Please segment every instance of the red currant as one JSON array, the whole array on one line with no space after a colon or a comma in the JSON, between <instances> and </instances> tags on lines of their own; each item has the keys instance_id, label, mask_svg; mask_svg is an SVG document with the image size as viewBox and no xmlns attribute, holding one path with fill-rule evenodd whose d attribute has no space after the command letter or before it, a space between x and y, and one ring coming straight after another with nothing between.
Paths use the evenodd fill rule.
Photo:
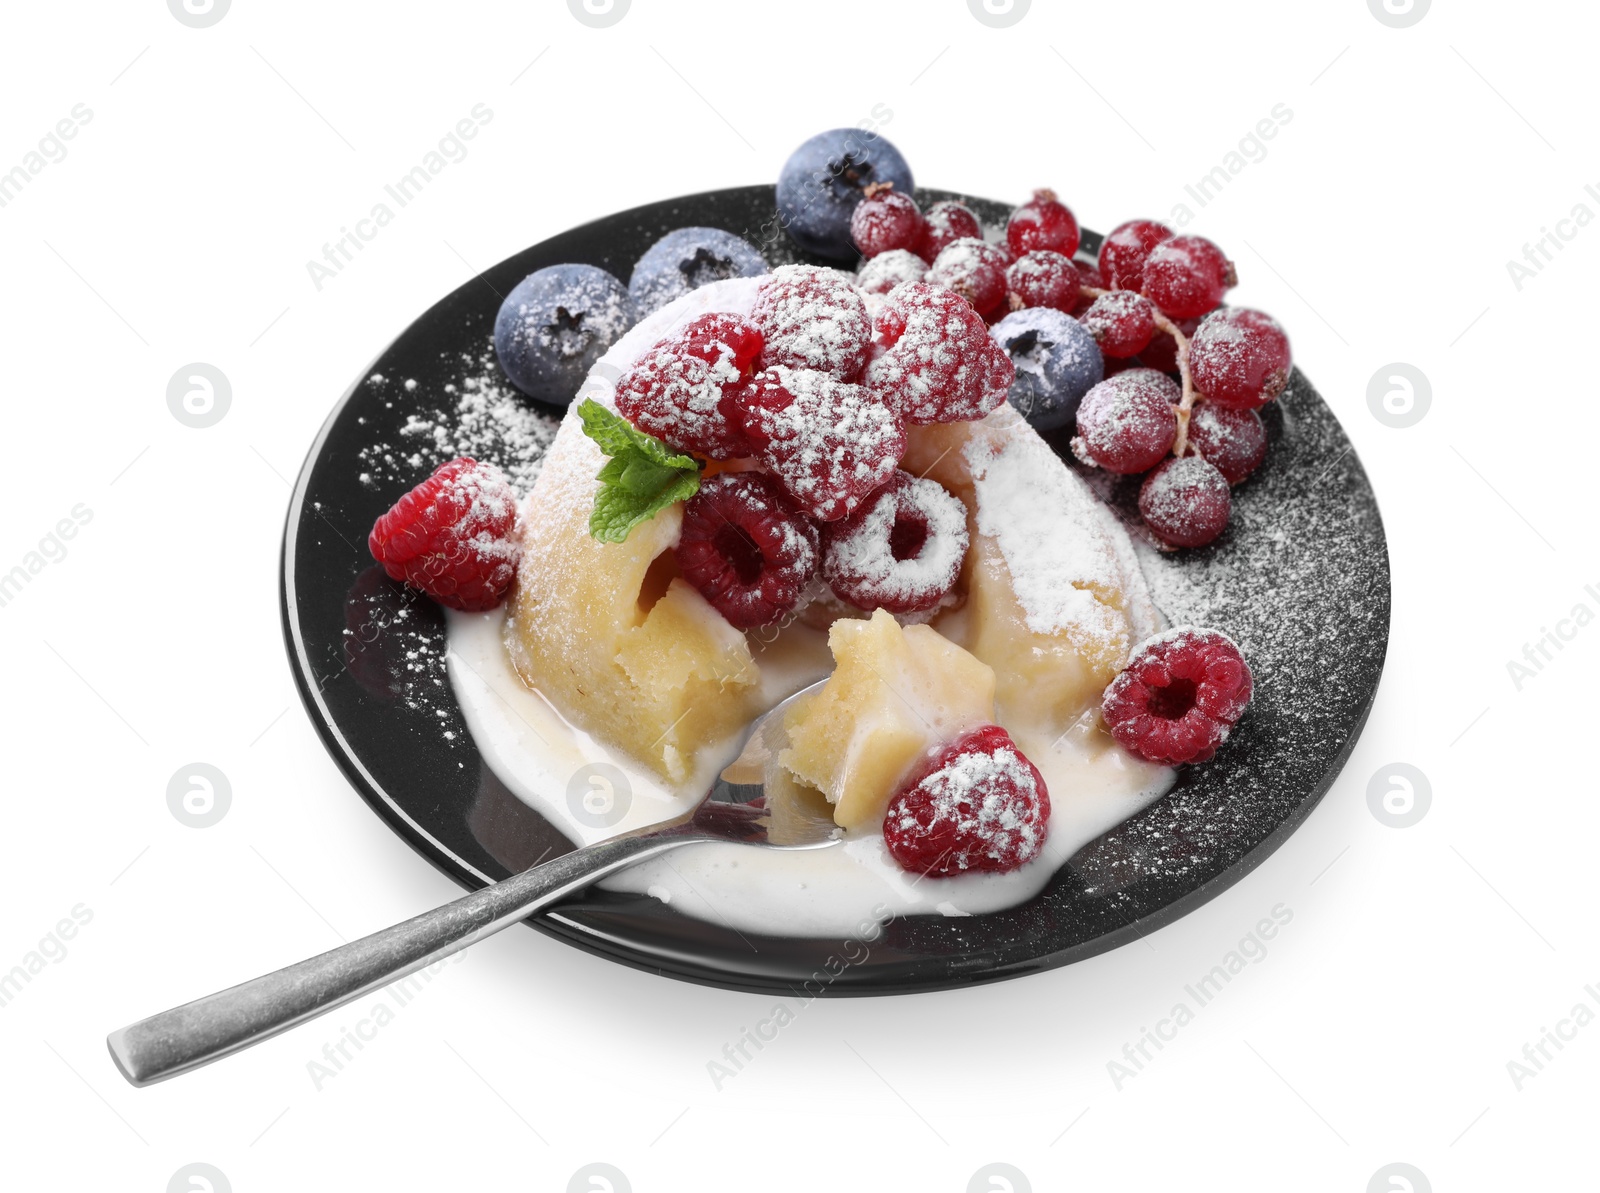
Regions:
<instances>
[{"instance_id":1,"label":"red currant","mask_svg":"<svg viewBox=\"0 0 1600 1193\"><path fill-rule=\"evenodd\" d=\"M1188 441L1199 453L1219 470L1230 485L1237 485L1249 477L1264 460L1268 445L1266 427L1255 410L1234 410L1204 400L1193 408L1188 428Z\"/></svg>"},{"instance_id":2,"label":"red currant","mask_svg":"<svg viewBox=\"0 0 1600 1193\"><path fill-rule=\"evenodd\" d=\"M1288 339L1281 326L1270 315L1250 309L1237 308L1214 311L1201 322L1190 344L1190 358L1194 384L1207 399L1218 406L1244 410L1255 409L1278 397L1287 383L1291 361Z\"/></svg>"},{"instance_id":3,"label":"red currant","mask_svg":"<svg viewBox=\"0 0 1600 1193\"><path fill-rule=\"evenodd\" d=\"M1231 497L1228 482L1219 469L1199 455L1167 460L1147 476L1141 487L1138 505L1145 522L1166 544L1181 547L1198 547L1212 542L1226 529L1231 511Z\"/></svg>"},{"instance_id":4,"label":"red currant","mask_svg":"<svg viewBox=\"0 0 1600 1193\"><path fill-rule=\"evenodd\" d=\"M952 199L934 203L925 214L923 235L914 249L930 265L943 249L955 240L969 237L981 239L983 234L981 225L976 216L962 204Z\"/></svg>"},{"instance_id":5,"label":"red currant","mask_svg":"<svg viewBox=\"0 0 1600 1193\"><path fill-rule=\"evenodd\" d=\"M1105 288L1139 290L1145 263L1152 249L1158 244L1174 235L1171 229L1156 221L1140 219L1124 222L1107 235L1100 248L1098 264Z\"/></svg>"},{"instance_id":6,"label":"red currant","mask_svg":"<svg viewBox=\"0 0 1600 1193\"><path fill-rule=\"evenodd\" d=\"M1176 320L1204 315L1219 305L1227 289L1238 283L1233 264L1212 241L1197 236L1176 236L1158 243L1150 252L1145 262L1140 290L1170 317Z\"/></svg>"},{"instance_id":7,"label":"red currant","mask_svg":"<svg viewBox=\"0 0 1600 1193\"><path fill-rule=\"evenodd\" d=\"M1070 445L1079 459L1118 474L1137 474L1155 466L1171 451L1177 434L1177 419L1174 406L1182 398L1179 386L1165 375L1145 368L1125 371L1092 387L1083 399L1077 413L1077 435Z\"/></svg>"},{"instance_id":8,"label":"red currant","mask_svg":"<svg viewBox=\"0 0 1600 1193\"><path fill-rule=\"evenodd\" d=\"M945 286L966 298L977 312L986 318L1003 307L1007 292L1006 263L1004 251L977 238L962 238L948 244L935 259L923 279L928 284Z\"/></svg>"},{"instance_id":9,"label":"red currant","mask_svg":"<svg viewBox=\"0 0 1600 1193\"><path fill-rule=\"evenodd\" d=\"M1096 341L1103 355L1109 358L1127 358L1135 356L1149 345L1156 331L1151 304L1147 299L1131 291L1113 290L1095 299L1080 319Z\"/></svg>"},{"instance_id":10,"label":"red currant","mask_svg":"<svg viewBox=\"0 0 1600 1193\"><path fill-rule=\"evenodd\" d=\"M1082 281L1078 268L1069 257L1051 250L1036 250L1023 254L1006 270L1006 280L1009 292L1022 308L1044 307L1071 313L1078 303Z\"/></svg>"},{"instance_id":11,"label":"red currant","mask_svg":"<svg viewBox=\"0 0 1600 1193\"><path fill-rule=\"evenodd\" d=\"M865 257L871 258L889 250L915 248L923 233L923 217L912 196L894 190L892 181L868 185L863 199L856 207L851 220L851 232L855 245Z\"/></svg>"},{"instance_id":12,"label":"red currant","mask_svg":"<svg viewBox=\"0 0 1600 1193\"><path fill-rule=\"evenodd\" d=\"M1010 216L1007 227L1007 242L1013 255L1018 256L1036 250L1049 250L1061 253L1070 258L1076 252L1080 239L1079 226L1071 210L1057 200L1056 192L1046 189L1035 190L1031 200L1017 208Z\"/></svg>"}]
</instances>

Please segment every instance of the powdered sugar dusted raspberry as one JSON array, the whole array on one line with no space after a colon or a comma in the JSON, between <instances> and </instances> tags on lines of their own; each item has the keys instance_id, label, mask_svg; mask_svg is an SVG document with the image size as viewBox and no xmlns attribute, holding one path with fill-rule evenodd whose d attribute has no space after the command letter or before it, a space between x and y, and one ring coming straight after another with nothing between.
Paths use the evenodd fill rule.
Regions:
<instances>
[{"instance_id":1,"label":"powdered sugar dusted raspberry","mask_svg":"<svg viewBox=\"0 0 1600 1193\"><path fill-rule=\"evenodd\" d=\"M721 473L708 479L685 506L680 538L674 554L682 574L734 627L747 628L771 624L793 609L817 569L819 535L772 478L757 472Z\"/></svg>"},{"instance_id":2,"label":"powdered sugar dusted raspberry","mask_svg":"<svg viewBox=\"0 0 1600 1193\"><path fill-rule=\"evenodd\" d=\"M1246 708L1253 691L1253 676L1237 645L1221 632L1181 625L1140 644L1125 669L1106 689L1101 712L1115 740L1138 756L1166 765L1202 762L1212 758Z\"/></svg>"},{"instance_id":3,"label":"powdered sugar dusted raspberry","mask_svg":"<svg viewBox=\"0 0 1600 1193\"><path fill-rule=\"evenodd\" d=\"M936 751L889 803L882 832L890 853L901 866L914 872L940 877L976 871L1002 873L1016 869L1040 855L1049 829L1050 799L1043 777L999 726L980 728Z\"/></svg>"},{"instance_id":4,"label":"powdered sugar dusted raspberry","mask_svg":"<svg viewBox=\"0 0 1600 1193\"><path fill-rule=\"evenodd\" d=\"M520 557L520 540L515 531L517 499L500 470L465 457L447 463L402 497L376 521L368 538L371 553L392 578L412 584L449 608L480 612L498 605L514 576Z\"/></svg>"},{"instance_id":5,"label":"powdered sugar dusted raspberry","mask_svg":"<svg viewBox=\"0 0 1600 1193\"><path fill-rule=\"evenodd\" d=\"M844 518L893 475L906 449L905 431L899 415L867 387L841 381L821 371L775 367L755 377L744 409L746 433L755 444L757 458L773 472L806 514L822 522Z\"/></svg>"},{"instance_id":6,"label":"powdered sugar dusted raspberry","mask_svg":"<svg viewBox=\"0 0 1600 1193\"><path fill-rule=\"evenodd\" d=\"M854 514L824 530L822 575L837 596L861 609L884 608L894 615L935 609L954 585L963 563L969 542L966 507L935 481L900 471Z\"/></svg>"},{"instance_id":7,"label":"powdered sugar dusted raspberry","mask_svg":"<svg viewBox=\"0 0 1600 1193\"><path fill-rule=\"evenodd\" d=\"M657 437L678 450L700 452L717 460L749 456L751 449L741 429L728 421L723 409L725 396L748 380L762 344L760 333L750 324L732 315L707 313L676 335L658 343L620 378L616 387L616 409L639 429Z\"/></svg>"},{"instance_id":8,"label":"powdered sugar dusted raspberry","mask_svg":"<svg viewBox=\"0 0 1600 1193\"><path fill-rule=\"evenodd\" d=\"M765 337L762 365L817 370L844 381L857 380L866 362L872 330L862 298L849 275L833 269L804 265L778 266L762 286L750 318Z\"/></svg>"},{"instance_id":9,"label":"powdered sugar dusted raspberry","mask_svg":"<svg viewBox=\"0 0 1600 1193\"><path fill-rule=\"evenodd\" d=\"M867 294L886 294L902 283L922 280L928 269L928 265L914 253L904 249L895 249L862 261L857 271L856 286Z\"/></svg>"},{"instance_id":10,"label":"powdered sugar dusted raspberry","mask_svg":"<svg viewBox=\"0 0 1600 1193\"><path fill-rule=\"evenodd\" d=\"M867 385L887 396L911 423L956 422L981 418L1003 402L1016 373L1009 355L992 339L982 318L967 301L951 291L925 282L906 283L890 293L875 324L876 345L883 350L867 369Z\"/></svg>"}]
</instances>

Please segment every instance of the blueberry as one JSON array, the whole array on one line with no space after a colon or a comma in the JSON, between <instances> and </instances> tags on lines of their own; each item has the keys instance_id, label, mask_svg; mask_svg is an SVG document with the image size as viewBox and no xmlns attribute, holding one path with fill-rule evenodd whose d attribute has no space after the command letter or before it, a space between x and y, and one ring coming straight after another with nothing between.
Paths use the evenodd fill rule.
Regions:
<instances>
[{"instance_id":1,"label":"blueberry","mask_svg":"<svg viewBox=\"0 0 1600 1193\"><path fill-rule=\"evenodd\" d=\"M683 295L708 283L736 277L755 277L767 272L767 265L759 250L747 241L726 231L707 227L688 227L672 231L652 245L636 264L629 283L629 290L641 319Z\"/></svg>"},{"instance_id":2,"label":"blueberry","mask_svg":"<svg viewBox=\"0 0 1600 1193\"><path fill-rule=\"evenodd\" d=\"M536 399L560 405L569 404L591 367L636 321L634 302L624 285L610 273L590 265L562 264L538 270L519 283L504 300L497 315L494 336L496 353L503 371L519 389Z\"/></svg>"},{"instance_id":3,"label":"blueberry","mask_svg":"<svg viewBox=\"0 0 1600 1193\"><path fill-rule=\"evenodd\" d=\"M780 220L795 243L805 250L836 260L855 260L859 255L851 238L850 221L865 186L875 182L892 182L897 190L910 195L914 187L912 171L899 151L883 136L854 128L841 128L820 133L804 142L786 161L777 183L777 206Z\"/></svg>"},{"instance_id":4,"label":"blueberry","mask_svg":"<svg viewBox=\"0 0 1600 1193\"><path fill-rule=\"evenodd\" d=\"M1030 425L1039 430L1055 429L1071 423L1086 392L1103 379L1104 364L1100 349L1086 328L1072 317L1055 309L1026 308L1009 314L992 328L992 336L1011 356L1017 373L1007 398Z\"/></svg>"}]
</instances>

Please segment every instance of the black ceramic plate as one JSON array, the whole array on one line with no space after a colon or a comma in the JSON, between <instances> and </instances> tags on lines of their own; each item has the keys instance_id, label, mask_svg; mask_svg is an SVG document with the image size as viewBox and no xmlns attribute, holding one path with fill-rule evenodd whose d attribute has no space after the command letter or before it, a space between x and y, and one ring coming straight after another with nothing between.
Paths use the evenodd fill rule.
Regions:
<instances>
[{"instance_id":1,"label":"black ceramic plate","mask_svg":"<svg viewBox=\"0 0 1600 1193\"><path fill-rule=\"evenodd\" d=\"M682 914L652 898L593 890L533 922L532 926L604 957L681 979L747 990L878 994L918 991L1008 978L1077 961L1146 935L1211 898L1252 870L1306 818L1344 764L1371 706L1386 653L1390 599L1387 549L1373 491L1336 418L1298 371L1282 399L1266 412L1273 443L1264 468L1236 492L1231 529L1210 548L1167 555L1144 552L1145 569L1168 620L1220 628L1240 642L1255 671L1257 691L1247 715L1213 762L1184 771L1173 793L1080 850L1034 900L1009 910L976 918L908 917L892 922L865 960L830 978L840 940L747 936ZM515 397L495 374L490 343L500 297L531 270L562 262L591 262L625 279L644 248L673 227L711 224L760 244L770 263L801 259L775 224L772 187L757 186L684 197L613 215L531 247L462 286L412 323L340 400L309 452L288 511L282 569L284 630L297 684L327 748L371 807L419 852L464 886L475 888L572 847L557 829L511 794L479 757L445 678L442 619L436 607L388 581L366 553L366 535L377 515L445 458L468 451L516 468L561 413ZM520 420L487 417L478 398L496 387ZM1136 522L1129 483L1104 494L1125 517ZM988 224L1005 220L1004 205L966 199ZM449 410L464 399L467 427Z\"/></svg>"}]
</instances>

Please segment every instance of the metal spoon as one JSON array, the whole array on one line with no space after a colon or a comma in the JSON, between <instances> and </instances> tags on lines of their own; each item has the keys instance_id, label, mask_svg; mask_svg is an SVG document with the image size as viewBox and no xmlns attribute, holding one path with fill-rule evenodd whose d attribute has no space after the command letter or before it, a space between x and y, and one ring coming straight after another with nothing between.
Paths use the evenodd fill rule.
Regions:
<instances>
[{"instance_id":1,"label":"metal spoon","mask_svg":"<svg viewBox=\"0 0 1600 1193\"><path fill-rule=\"evenodd\" d=\"M680 847L703 842L730 842L777 849L817 849L837 843L830 823L792 818L781 841L770 839L768 811L714 798L761 779L751 764L782 731L781 715L796 701L820 687L820 681L776 706L750 728L745 748L696 807L679 818L585 846L419 916L285 968L153 1016L110 1033L106 1043L119 1070L131 1084L142 1087L200 1067L323 1014L465 948L619 870Z\"/></svg>"}]
</instances>

